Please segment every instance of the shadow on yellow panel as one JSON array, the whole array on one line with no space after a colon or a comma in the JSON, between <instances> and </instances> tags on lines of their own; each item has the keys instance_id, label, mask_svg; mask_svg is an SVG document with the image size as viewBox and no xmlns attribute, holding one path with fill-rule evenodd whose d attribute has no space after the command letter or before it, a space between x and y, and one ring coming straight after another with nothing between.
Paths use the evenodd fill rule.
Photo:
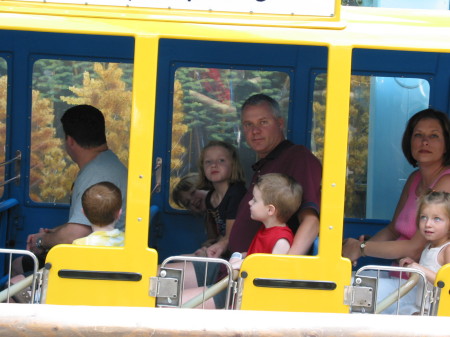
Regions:
<instances>
[{"instance_id":1,"label":"shadow on yellow panel","mask_svg":"<svg viewBox=\"0 0 450 337\"><path fill-rule=\"evenodd\" d=\"M248 310L292 311L309 312L348 313L350 308L344 304L344 286L351 284L351 264L348 259L340 258L332 261L314 256L291 256L267 254L254 254L245 259L242 266L240 275L244 278L243 292L241 309Z\"/></svg>"},{"instance_id":2,"label":"shadow on yellow panel","mask_svg":"<svg viewBox=\"0 0 450 337\"><path fill-rule=\"evenodd\" d=\"M440 316L450 316L450 264L446 264L439 270L436 276L436 281L435 285L441 288L440 300L437 315Z\"/></svg>"},{"instance_id":3,"label":"shadow on yellow panel","mask_svg":"<svg viewBox=\"0 0 450 337\"><path fill-rule=\"evenodd\" d=\"M46 304L85 305L112 306L138 306L155 307L155 298L149 296L150 277L156 276L157 268L157 252L152 249L143 250L138 257L135 250L127 250L122 247L102 247L67 245L58 245L49 252L46 262L46 266L50 267L46 300Z\"/></svg>"}]
</instances>

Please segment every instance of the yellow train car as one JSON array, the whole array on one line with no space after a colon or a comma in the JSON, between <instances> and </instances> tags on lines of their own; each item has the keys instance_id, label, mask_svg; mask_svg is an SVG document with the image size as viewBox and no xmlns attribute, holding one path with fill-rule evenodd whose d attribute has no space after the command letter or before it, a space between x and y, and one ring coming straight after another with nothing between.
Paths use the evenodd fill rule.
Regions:
<instances>
[{"instance_id":1,"label":"yellow train car","mask_svg":"<svg viewBox=\"0 0 450 337\"><path fill-rule=\"evenodd\" d=\"M325 313L349 313L348 292L352 283L352 263L342 256L342 240L346 237L375 233L390 221L404 183L412 170L399 151L404 125L413 113L430 106L449 114L450 110L450 12L446 10L393 9L341 6L340 1L280 2L274 5L269 1L175 1L77 1L1 1L0 5L0 90L1 170L5 183L1 188L0 246L5 248L24 249L28 234L64 223L67 217L70 188L77 169L64 154L59 118L70 105L86 103L98 107L106 116L108 144L128 168L125 247L97 247L58 245L50 250L46 260L44 290L46 304L86 306L155 307L158 299L151 292L152 282L157 282L159 264L168 257L193 252L205 238L202 221L176 206L170 196L171 190L183 175L196 171L199 152L209 139L221 139L235 144L250 177L250 166L257 159L244 141L240 130L239 107L250 94L262 92L279 100L286 120L286 138L311 149L323 164L319 241L315 255L295 256L251 255L241 267L241 310ZM441 289L437 316L450 316L450 269L448 265L440 270L436 283ZM258 280L269 280L265 286L258 285ZM381 262L363 260L362 264Z\"/></svg>"}]
</instances>

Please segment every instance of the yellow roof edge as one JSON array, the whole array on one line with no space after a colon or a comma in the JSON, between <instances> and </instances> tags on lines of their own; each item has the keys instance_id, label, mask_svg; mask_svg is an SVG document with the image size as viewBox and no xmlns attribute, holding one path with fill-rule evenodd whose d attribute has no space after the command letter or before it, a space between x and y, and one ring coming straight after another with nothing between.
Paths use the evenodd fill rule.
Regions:
<instances>
[{"instance_id":1,"label":"yellow roof edge","mask_svg":"<svg viewBox=\"0 0 450 337\"><path fill-rule=\"evenodd\" d=\"M336 15L332 17L324 17L304 15L260 14L205 11L191 10L126 7L94 5L68 4L28 2L9 0L0 0L0 12L7 13L22 14L45 15L61 15L62 10L66 16L78 17L112 19L155 21L210 24L253 26L304 28L317 28L340 29L345 28L345 23L339 20L340 9L336 10Z\"/></svg>"}]
</instances>

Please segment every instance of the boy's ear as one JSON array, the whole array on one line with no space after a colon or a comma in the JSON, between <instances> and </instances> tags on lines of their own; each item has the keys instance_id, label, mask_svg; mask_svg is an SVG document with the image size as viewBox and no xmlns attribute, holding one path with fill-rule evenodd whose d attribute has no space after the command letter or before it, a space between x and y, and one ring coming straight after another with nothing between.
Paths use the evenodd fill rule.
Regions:
<instances>
[{"instance_id":1,"label":"boy's ear","mask_svg":"<svg viewBox=\"0 0 450 337\"><path fill-rule=\"evenodd\" d=\"M122 213L122 207L117 213L116 219L117 221L120 217Z\"/></svg>"},{"instance_id":2,"label":"boy's ear","mask_svg":"<svg viewBox=\"0 0 450 337\"><path fill-rule=\"evenodd\" d=\"M268 215L271 216L275 214L276 210L275 206L273 204L269 204L268 206L267 204L268 210Z\"/></svg>"}]
</instances>

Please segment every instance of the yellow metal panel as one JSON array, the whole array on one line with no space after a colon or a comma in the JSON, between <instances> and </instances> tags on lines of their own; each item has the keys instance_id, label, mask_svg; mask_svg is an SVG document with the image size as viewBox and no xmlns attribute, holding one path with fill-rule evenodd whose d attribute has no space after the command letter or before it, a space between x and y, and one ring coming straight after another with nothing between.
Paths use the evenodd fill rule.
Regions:
<instances>
[{"instance_id":1,"label":"yellow metal panel","mask_svg":"<svg viewBox=\"0 0 450 337\"><path fill-rule=\"evenodd\" d=\"M325 21L330 28L337 29L343 28L340 22L340 0L335 0L335 15L331 16L309 15L293 14L295 15L281 14L268 14L244 12L224 12L209 10L195 10L168 8L150 8L127 6L127 7L85 4L62 4L45 2L39 3L33 3L18 1L8 1L2 0L3 5L10 11L21 13L37 14L60 15L63 11L65 16L72 17L107 18L115 18L127 20L137 20L175 22L179 23L186 22L190 23L194 22L210 24L228 24L251 25L260 26L271 25L298 27L305 26L318 27L322 26Z\"/></svg>"},{"instance_id":2,"label":"yellow metal panel","mask_svg":"<svg viewBox=\"0 0 450 337\"><path fill-rule=\"evenodd\" d=\"M437 315L440 316L450 316L450 264L446 264L441 268L437 274L435 282L435 286L442 286L441 290L440 301L438 310Z\"/></svg>"},{"instance_id":3,"label":"yellow metal panel","mask_svg":"<svg viewBox=\"0 0 450 337\"><path fill-rule=\"evenodd\" d=\"M219 41L329 46L327 101L324 154L322 201L319 255L315 257L301 256L251 256L245 260L242 271L247 272L243 302L243 309L299 311L347 312L348 308L343 305L343 286L350 284L350 261L341 257L341 248L345 186L350 76L352 47L450 52L450 12L347 8L342 8L344 22L323 21L313 19L309 22L292 18L243 14L231 15L213 13L201 14L190 11L144 10L118 8L100 9L95 6L73 6L21 3L2 0L0 8L0 28L38 31L135 36L135 50L128 189L126 244L124 248L99 248L62 245L51 250L47 260L51 265L47 303L72 304L154 306L154 300L148 297L149 277L156 275L157 253L147 248L152 165L158 43L158 37ZM279 289L255 287L252 280L256 277L285 279L330 281L336 283L336 290ZM130 272L142 274L141 281L111 281L63 279L57 275L60 269ZM442 293L442 303L439 315L450 315L449 285L445 284ZM449 267L445 265L437 275L440 280L450 279Z\"/></svg>"},{"instance_id":4,"label":"yellow metal panel","mask_svg":"<svg viewBox=\"0 0 450 337\"><path fill-rule=\"evenodd\" d=\"M446 43L450 34L450 11L379 9L360 7L338 7L343 19L339 21L325 21L320 18L310 18L306 20L299 20L297 16L287 17L242 14L206 13L197 13L193 11L161 10L94 6L76 5L60 5L44 3L38 4L13 1L1 1L0 12L0 28L5 29L93 34L122 35L156 34L165 38L196 39L200 40L313 45L321 45L343 43L363 48L376 48L404 50L441 51L450 52L450 44Z\"/></svg>"},{"instance_id":5,"label":"yellow metal panel","mask_svg":"<svg viewBox=\"0 0 450 337\"><path fill-rule=\"evenodd\" d=\"M329 53L327 79L327 89L324 150L321 204L327 206L321 208L320 229L319 256L329 260L331 264L341 256L343 228L346 170L349 110L350 103L349 99L351 72L351 58L352 48L348 46L329 46Z\"/></svg>"},{"instance_id":6,"label":"yellow metal panel","mask_svg":"<svg viewBox=\"0 0 450 337\"><path fill-rule=\"evenodd\" d=\"M155 306L155 299L148 296L150 277L156 276L158 259L156 251L148 248L149 221L153 139L156 81L156 69L158 49L158 39L151 37L136 37L135 46L135 56L133 82L133 95L131 125L128 179L128 189L125 243L123 248L62 245L57 246L49 252L46 262L51 264L46 302L50 304L136 306ZM140 281L81 280L62 278L57 273L62 269L67 269L87 271L112 271L138 273L143 277Z\"/></svg>"},{"instance_id":7,"label":"yellow metal panel","mask_svg":"<svg viewBox=\"0 0 450 337\"><path fill-rule=\"evenodd\" d=\"M148 247L150 197L152 173L152 168L155 108L157 60L158 50L158 38L137 36L135 40L135 55L133 77L133 85L132 108L128 174L128 188L127 209L126 228L134 229L125 231L125 243L126 249L132 249L137 254Z\"/></svg>"},{"instance_id":8,"label":"yellow metal panel","mask_svg":"<svg viewBox=\"0 0 450 337\"><path fill-rule=\"evenodd\" d=\"M244 281L244 290L241 309L323 312L331 312L342 313L350 311L348 307L344 305L344 286L350 285L351 273L351 264L349 260L341 257L343 228L348 128L350 82L351 76L351 59L352 47L345 46L330 46L327 77L327 90L324 155L321 204L326 206L321 208L320 225L319 253L316 257L306 256L294 256L251 255L244 262L242 270L249 275ZM293 280L314 280L332 282L336 284L336 290L285 289L257 287L253 284L254 278L271 278Z\"/></svg>"},{"instance_id":9,"label":"yellow metal panel","mask_svg":"<svg viewBox=\"0 0 450 337\"><path fill-rule=\"evenodd\" d=\"M266 254L254 254L245 259L240 272L247 274L244 280L242 302L241 309L246 310L296 311L311 312L348 313L350 309L343 303L344 286L350 284L351 272L351 266L349 260L341 258L332 264L322 258L310 256L285 256ZM254 285L255 278L261 278L289 280L333 282L336 286L335 290L299 289L258 287Z\"/></svg>"},{"instance_id":10,"label":"yellow metal panel","mask_svg":"<svg viewBox=\"0 0 450 337\"><path fill-rule=\"evenodd\" d=\"M49 274L48 288L46 302L48 304L112 306L146 306L153 307L155 303L155 298L149 296L149 281L151 276L155 276L157 263L157 252L150 249L142 250L139 255L132 253L124 248L65 245L58 245L49 252L46 262L51 266ZM57 274L62 270L139 273L142 278L138 281L90 280L81 279L62 278Z\"/></svg>"}]
</instances>

